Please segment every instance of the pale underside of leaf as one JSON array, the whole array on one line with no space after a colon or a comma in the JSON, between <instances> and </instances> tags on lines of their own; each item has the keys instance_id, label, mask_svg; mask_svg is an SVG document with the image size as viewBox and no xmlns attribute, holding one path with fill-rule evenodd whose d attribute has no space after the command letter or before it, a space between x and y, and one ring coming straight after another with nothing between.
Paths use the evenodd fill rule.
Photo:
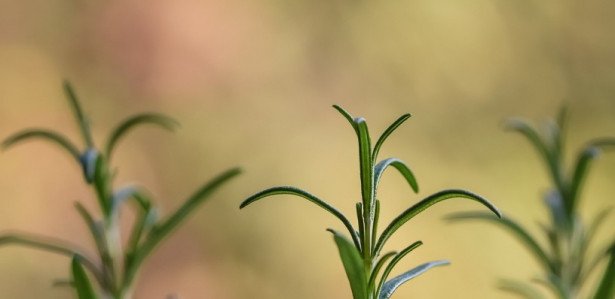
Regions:
<instances>
[{"instance_id":1,"label":"pale underside of leaf","mask_svg":"<svg viewBox=\"0 0 615 299\"><path fill-rule=\"evenodd\" d=\"M444 260L439 261L435 261L422 264L384 283L379 295L378 299L386 299L390 298L395 291L403 284L412 279L422 274L435 267L447 265L450 263Z\"/></svg>"}]
</instances>

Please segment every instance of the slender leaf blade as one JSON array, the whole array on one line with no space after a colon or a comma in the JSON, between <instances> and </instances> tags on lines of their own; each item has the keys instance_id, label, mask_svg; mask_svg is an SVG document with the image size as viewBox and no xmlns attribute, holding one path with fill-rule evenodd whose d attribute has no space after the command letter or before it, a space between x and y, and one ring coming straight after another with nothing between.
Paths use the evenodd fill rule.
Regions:
<instances>
[{"instance_id":1,"label":"slender leaf blade","mask_svg":"<svg viewBox=\"0 0 615 299\"><path fill-rule=\"evenodd\" d=\"M533 285L519 281L506 279L502 280L498 283L498 288L503 291L519 295L524 298L529 299L546 299Z\"/></svg>"},{"instance_id":2,"label":"slender leaf blade","mask_svg":"<svg viewBox=\"0 0 615 299\"><path fill-rule=\"evenodd\" d=\"M42 139L49 141L58 145L69 153L75 160L80 161L80 153L78 149L68 138L61 134L53 131L42 129L26 129L10 136L3 141L2 146L4 150L18 143L20 143L26 140L37 138Z\"/></svg>"},{"instance_id":3,"label":"slender leaf blade","mask_svg":"<svg viewBox=\"0 0 615 299\"><path fill-rule=\"evenodd\" d=\"M368 283L368 289L371 290L375 287L375 283L377 279L377 277L380 271L387 261L398 254L397 252L393 251L394 252L389 252L385 254L377 261L376 265L373 269Z\"/></svg>"},{"instance_id":4,"label":"slender leaf blade","mask_svg":"<svg viewBox=\"0 0 615 299\"><path fill-rule=\"evenodd\" d=\"M294 187L284 186L279 187L275 187L264 190L253 195L244 200L240 206L240 210L251 204L259 200L270 196L279 195L294 195L306 199L322 208L336 217L342 222L351 234L356 247L360 248L357 234L349 220L338 210L323 200L303 190Z\"/></svg>"},{"instance_id":5,"label":"slender leaf blade","mask_svg":"<svg viewBox=\"0 0 615 299\"><path fill-rule=\"evenodd\" d=\"M89 125L89 122L81 107L75 92L70 82L66 81L64 83L64 90L72 109L76 119L79 125L79 128L84 139L86 147L90 148L94 147L94 144Z\"/></svg>"},{"instance_id":6,"label":"slender leaf blade","mask_svg":"<svg viewBox=\"0 0 615 299\"><path fill-rule=\"evenodd\" d=\"M134 254L130 267L127 268L124 280L125 285L130 285L136 273L139 266L142 262L153 250L163 240L193 212L199 206L215 191L221 187L225 183L241 173L240 168L234 168L224 172L213 179L200 188L191 196L170 216L159 225L152 229L140 248Z\"/></svg>"},{"instance_id":7,"label":"slender leaf blade","mask_svg":"<svg viewBox=\"0 0 615 299\"><path fill-rule=\"evenodd\" d=\"M600 283L597 288L593 299L607 299L615 297L615 245L613 245L610 250L610 254L609 261L605 270L602 276Z\"/></svg>"},{"instance_id":8,"label":"slender leaf blade","mask_svg":"<svg viewBox=\"0 0 615 299\"><path fill-rule=\"evenodd\" d=\"M78 257L74 256L71 263L73 282L75 288L79 299L96 299L98 298L86 273Z\"/></svg>"},{"instance_id":9,"label":"slender leaf blade","mask_svg":"<svg viewBox=\"0 0 615 299\"><path fill-rule=\"evenodd\" d=\"M356 131L355 123L354 122L354 118L345 110L339 106L337 105L333 105L333 109L334 108L348 121L355 131Z\"/></svg>"},{"instance_id":10,"label":"slender leaf blade","mask_svg":"<svg viewBox=\"0 0 615 299\"><path fill-rule=\"evenodd\" d=\"M376 143L374 147L372 155L373 160L374 164L377 159L378 154L383 144L388 137L402 124L408 119L412 116L409 114L405 114L400 117L387 128L379 138Z\"/></svg>"},{"instance_id":11,"label":"slender leaf blade","mask_svg":"<svg viewBox=\"0 0 615 299\"><path fill-rule=\"evenodd\" d=\"M491 203L486 199L469 191L452 189L450 190L444 190L431 195L404 211L397 217L385 228L377 242L374 253L377 255L384 245L387 240L391 237L393 233L411 219L426 209L437 203L448 199L457 198L463 198L472 200L482 204L499 217L501 217L500 211Z\"/></svg>"},{"instance_id":12,"label":"slender leaf blade","mask_svg":"<svg viewBox=\"0 0 615 299\"><path fill-rule=\"evenodd\" d=\"M522 119L516 118L510 118L505 123L505 128L516 131L520 133L527 138L534 147L545 161L550 161L550 153L547 146L543 141L537 131L526 121Z\"/></svg>"},{"instance_id":13,"label":"slender leaf blade","mask_svg":"<svg viewBox=\"0 0 615 299\"><path fill-rule=\"evenodd\" d=\"M353 299L368 299L367 280L363 267L363 261L359 252L352 242L348 240L340 234L333 230L329 229L329 231L333 233L334 240L336 244L346 273L348 278L353 296Z\"/></svg>"},{"instance_id":14,"label":"slender leaf blade","mask_svg":"<svg viewBox=\"0 0 615 299\"><path fill-rule=\"evenodd\" d=\"M177 121L163 114L151 113L143 113L131 117L125 120L116 127L111 133L107 140L105 151L105 155L110 158L119 140L125 136L130 131L140 125L150 124L155 125L168 130L171 131L175 130L179 125Z\"/></svg>"},{"instance_id":15,"label":"slender leaf blade","mask_svg":"<svg viewBox=\"0 0 615 299\"><path fill-rule=\"evenodd\" d=\"M101 272L93 261L93 259L86 257L82 250L77 249L76 246L71 245L64 241L30 234L18 233L8 233L0 235L0 246L9 245L13 244L41 250L58 254L70 257L77 256L80 260L91 272L95 274L97 279L101 283L103 282Z\"/></svg>"},{"instance_id":16,"label":"slender leaf blade","mask_svg":"<svg viewBox=\"0 0 615 299\"><path fill-rule=\"evenodd\" d=\"M357 131L359 146L360 169L361 177L361 188L364 207L369 207L370 211L374 204L373 200L373 167L371 157L371 142L366 121L362 118L357 118L355 121Z\"/></svg>"},{"instance_id":17,"label":"slender leaf blade","mask_svg":"<svg viewBox=\"0 0 615 299\"><path fill-rule=\"evenodd\" d=\"M435 267L447 265L450 263L444 260L434 261L422 264L384 283L379 295L378 299L389 299L392 295L401 285L414 278L422 274Z\"/></svg>"},{"instance_id":18,"label":"slender leaf blade","mask_svg":"<svg viewBox=\"0 0 615 299\"><path fill-rule=\"evenodd\" d=\"M586 176L592 161L604 150L608 148L615 148L615 138L601 138L603 139L598 139L591 142L578 154L574 168L570 189L570 196L572 200L568 208L572 210L576 206L583 182Z\"/></svg>"},{"instance_id":19,"label":"slender leaf blade","mask_svg":"<svg viewBox=\"0 0 615 299\"><path fill-rule=\"evenodd\" d=\"M376 289L376 293L380 295L384 284L387 280L390 274L396 265L407 255L412 251L422 245L422 241L416 241L410 245L405 248L394 256L390 263L386 267L380 279L380 281Z\"/></svg>"},{"instance_id":20,"label":"slender leaf blade","mask_svg":"<svg viewBox=\"0 0 615 299\"><path fill-rule=\"evenodd\" d=\"M528 231L515 221L507 217L496 218L490 214L482 212L469 212L465 213L458 213L448 216L447 219L452 221L465 220L476 220L489 221L498 225L500 225L507 229L520 240L523 245L525 245L539 262L548 269L555 270L555 266L543 248L530 234Z\"/></svg>"},{"instance_id":21,"label":"slender leaf blade","mask_svg":"<svg viewBox=\"0 0 615 299\"><path fill-rule=\"evenodd\" d=\"M402 176L404 177L415 193L418 193L419 187L416 178L413 173L410 169L402 160L395 158L389 158L380 162L375 166L374 170L374 174L375 188L377 189L380 180L385 170L390 166L392 166L399 171Z\"/></svg>"}]
</instances>

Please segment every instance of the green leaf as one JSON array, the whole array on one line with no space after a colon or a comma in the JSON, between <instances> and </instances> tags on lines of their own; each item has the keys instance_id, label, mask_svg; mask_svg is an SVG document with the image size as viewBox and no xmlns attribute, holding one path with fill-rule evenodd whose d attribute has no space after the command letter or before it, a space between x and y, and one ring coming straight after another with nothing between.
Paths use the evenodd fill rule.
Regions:
<instances>
[{"instance_id":1,"label":"green leaf","mask_svg":"<svg viewBox=\"0 0 615 299\"><path fill-rule=\"evenodd\" d=\"M78 202L75 202L75 207L86 224L95 242L96 247L102 261L105 266L113 269L114 266L113 261L108 249L102 225L100 223L96 223L92 216L82 204ZM105 281L104 283L100 282L102 286L106 286L111 282Z\"/></svg>"},{"instance_id":2,"label":"green leaf","mask_svg":"<svg viewBox=\"0 0 615 299\"><path fill-rule=\"evenodd\" d=\"M118 141L128 132L132 129L143 124L150 124L159 126L170 131L172 131L179 126L179 123L175 120L165 115L153 113L146 113L133 116L124 121L113 130L107 140L105 151L106 157L110 159Z\"/></svg>"},{"instance_id":3,"label":"green leaf","mask_svg":"<svg viewBox=\"0 0 615 299\"><path fill-rule=\"evenodd\" d=\"M380 279L380 281L376 290L376 294L381 294L381 291L390 274L396 265L409 253L423 244L422 241L416 241L395 255L391 261L387 266L384 271Z\"/></svg>"},{"instance_id":4,"label":"green leaf","mask_svg":"<svg viewBox=\"0 0 615 299\"><path fill-rule=\"evenodd\" d=\"M548 168L554 183L560 190L563 186L561 174L558 163L556 154L552 152L541 138L537 131L526 121L521 119L514 118L508 120L506 123L506 128L516 131L520 133L527 138L534 147L536 149Z\"/></svg>"},{"instance_id":5,"label":"green leaf","mask_svg":"<svg viewBox=\"0 0 615 299\"><path fill-rule=\"evenodd\" d=\"M283 187L275 187L264 190L253 195L248 198L241 203L240 208L241 209L263 198L275 195L294 195L306 199L322 208L336 217L345 225L352 237L356 247L360 248L358 237L350 221L340 212L335 208L329 204L315 196L303 190L293 187L281 186Z\"/></svg>"},{"instance_id":6,"label":"green leaf","mask_svg":"<svg viewBox=\"0 0 615 299\"><path fill-rule=\"evenodd\" d=\"M587 278L604 257L606 255L608 255L608 250L607 250L595 257L588 263L585 262L591 258L588 255L590 244L592 244L598 230L607 218L612 210L610 209L602 209L596 216L592 218L592 221L588 227L581 247L579 251L579 257L583 262L582 265L586 266L583 268L579 278L579 283L583 284Z\"/></svg>"},{"instance_id":7,"label":"green leaf","mask_svg":"<svg viewBox=\"0 0 615 299\"><path fill-rule=\"evenodd\" d=\"M498 225L500 225L507 229L520 240L522 244L526 246L539 262L547 269L551 271L555 271L555 267L551 260L546 253L534 238L519 224L513 220L507 217L495 218L491 214L480 212L470 212L466 213L457 213L447 217L448 220L456 221L459 220L480 220L489 221Z\"/></svg>"},{"instance_id":8,"label":"green leaf","mask_svg":"<svg viewBox=\"0 0 615 299\"><path fill-rule=\"evenodd\" d=\"M596 299L606 299L615 298L615 245L613 245L610 250L610 258L604 273L603 274L599 285L593 298Z\"/></svg>"},{"instance_id":9,"label":"green leaf","mask_svg":"<svg viewBox=\"0 0 615 299\"><path fill-rule=\"evenodd\" d=\"M548 273L548 284L545 284L550 287L550 288L557 297L557 298L566 299L572 299L572 297L570 293L569 286L564 282L563 282L561 278L552 273Z\"/></svg>"},{"instance_id":10,"label":"green leaf","mask_svg":"<svg viewBox=\"0 0 615 299\"><path fill-rule=\"evenodd\" d=\"M370 273L370 278L368 284L368 289L371 290L375 287L375 283L377 279L377 277L381 269L388 260L388 259L393 257L397 255L397 252L389 252L385 254L378 260L378 261L373 269L371 275Z\"/></svg>"},{"instance_id":11,"label":"green leaf","mask_svg":"<svg viewBox=\"0 0 615 299\"><path fill-rule=\"evenodd\" d=\"M552 221L556 227L555 227L557 231L562 232L568 232L572 228L572 224L573 220L569 218L566 207L565 203L561 194L557 189L552 189L545 195L544 202L548 209L551 215Z\"/></svg>"},{"instance_id":12,"label":"green leaf","mask_svg":"<svg viewBox=\"0 0 615 299\"><path fill-rule=\"evenodd\" d=\"M135 252L133 261L130 266L126 271L125 277L124 281L125 285L130 285L139 266L142 262L153 250L160 242L164 239L196 209L200 205L216 190L229 180L241 173L240 168L233 168L222 173L207 183L199 189L191 196L170 216L159 225L155 226L144 241L142 246Z\"/></svg>"},{"instance_id":13,"label":"green leaf","mask_svg":"<svg viewBox=\"0 0 615 299\"><path fill-rule=\"evenodd\" d=\"M333 105L333 109L334 107L350 124L355 130L356 132L356 129L354 119L348 112L339 106L337 105Z\"/></svg>"},{"instance_id":14,"label":"green leaf","mask_svg":"<svg viewBox=\"0 0 615 299\"><path fill-rule=\"evenodd\" d=\"M377 159L377 157L382 145L389 136L403 123L412 116L409 114L405 114L400 117L387 128L379 138L376 143L374 147L372 155L373 162L374 164Z\"/></svg>"},{"instance_id":15,"label":"green leaf","mask_svg":"<svg viewBox=\"0 0 615 299\"><path fill-rule=\"evenodd\" d=\"M359 252L352 242L348 240L340 234L331 229L328 229L333 235L336 244L350 284L353 296L353 299L368 299L367 281L363 266L363 261Z\"/></svg>"},{"instance_id":16,"label":"green leaf","mask_svg":"<svg viewBox=\"0 0 615 299\"><path fill-rule=\"evenodd\" d=\"M374 181L373 172L373 166L371 156L371 142L366 121L362 118L356 118L354 121L357 132L359 147L360 173L361 181L362 200L364 209L363 212L363 218L365 222L365 230L363 236L363 243L362 245L364 257L367 257L371 250L372 242L373 227L372 227L375 211L374 190L373 185Z\"/></svg>"},{"instance_id":17,"label":"green leaf","mask_svg":"<svg viewBox=\"0 0 615 299\"><path fill-rule=\"evenodd\" d=\"M501 280L498 285L498 288L501 290L519 295L527 299L546 299L533 285L526 283L518 281L512 280Z\"/></svg>"},{"instance_id":18,"label":"green leaf","mask_svg":"<svg viewBox=\"0 0 615 299\"><path fill-rule=\"evenodd\" d=\"M355 121L357 129L359 148L359 152L360 164L362 197L364 206L372 208L374 203L372 202L373 192L373 180L372 173L373 167L371 157L371 142L366 122L364 118L357 118Z\"/></svg>"},{"instance_id":19,"label":"green leaf","mask_svg":"<svg viewBox=\"0 0 615 299\"><path fill-rule=\"evenodd\" d=\"M508 129L516 131L520 133L527 138L534 147L545 161L549 161L551 159L549 150L546 145L541 138L537 131L525 120L516 118L513 118L506 121L505 126Z\"/></svg>"},{"instance_id":20,"label":"green leaf","mask_svg":"<svg viewBox=\"0 0 615 299\"><path fill-rule=\"evenodd\" d=\"M443 260L439 261L436 261L425 263L416 267L411 270L404 273L386 282L383 286L381 290L378 299L386 299L390 298L397 288L406 282L418 276L435 267L439 266L448 265L450 262Z\"/></svg>"},{"instance_id":21,"label":"green leaf","mask_svg":"<svg viewBox=\"0 0 615 299\"><path fill-rule=\"evenodd\" d=\"M79 257L74 256L71 263L73 282L75 288L77 292L79 299L94 299L98 298L86 273L80 261Z\"/></svg>"},{"instance_id":22,"label":"green leaf","mask_svg":"<svg viewBox=\"0 0 615 299\"><path fill-rule=\"evenodd\" d=\"M418 193L419 189L417 181L414 175L408 166L402 161L396 158L388 158L378 163L375 167L374 173L375 188L377 189L380 180L383 173L388 167L388 166L392 166L399 171L409 184L414 192Z\"/></svg>"},{"instance_id":23,"label":"green leaf","mask_svg":"<svg viewBox=\"0 0 615 299\"><path fill-rule=\"evenodd\" d=\"M464 190L443 190L428 197L404 211L389 224L382 233L377 243L374 251L374 255L378 254L387 240L391 237L393 233L408 221L426 209L435 204L448 199L455 198L463 198L472 200L482 204L500 218L501 214L497 208L487 200L480 196Z\"/></svg>"},{"instance_id":24,"label":"green leaf","mask_svg":"<svg viewBox=\"0 0 615 299\"><path fill-rule=\"evenodd\" d=\"M150 197L141 192L138 191L131 194L131 196L138 208L138 218L136 219L127 244L127 255L133 255L135 251L136 251L144 233L148 232L155 224L158 219L158 213L151 203Z\"/></svg>"},{"instance_id":25,"label":"green leaf","mask_svg":"<svg viewBox=\"0 0 615 299\"><path fill-rule=\"evenodd\" d=\"M87 258L83 253L74 246L70 245L63 241L51 238L32 235L31 234L15 233L11 233L0 235L0 246L15 244L63 255L70 257L77 256L80 260L91 272L95 274L100 283L102 280L102 276L100 271L92 259Z\"/></svg>"},{"instance_id":26,"label":"green leaf","mask_svg":"<svg viewBox=\"0 0 615 299\"><path fill-rule=\"evenodd\" d=\"M602 139L598 139L591 142L584 149L577 157L574 169L570 190L570 197L572 201L567 208L571 211L573 211L577 203L583 181L587 174L591 162L604 150L610 147L615 147L615 138L604 138Z\"/></svg>"},{"instance_id":27,"label":"green leaf","mask_svg":"<svg viewBox=\"0 0 615 299\"><path fill-rule=\"evenodd\" d=\"M69 82L65 80L64 85L64 90L66 95L68 99L74 114L79 125L80 130L85 142L86 147L90 148L94 147L94 145L89 126L89 122L84 114L74 90Z\"/></svg>"},{"instance_id":28,"label":"green leaf","mask_svg":"<svg viewBox=\"0 0 615 299\"><path fill-rule=\"evenodd\" d=\"M92 182L94 184L94 188L96 192L98 201L101 209L107 219L111 214L113 201L112 200L112 189L110 177L105 159L102 155L96 155L96 161L94 171L94 176Z\"/></svg>"},{"instance_id":29,"label":"green leaf","mask_svg":"<svg viewBox=\"0 0 615 299\"><path fill-rule=\"evenodd\" d=\"M75 160L80 161L80 153L76 146L75 146L62 134L47 130L43 129L28 129L17 133L5 139L2 144L3 149L6 149L14 145L23 141L35 138L39 138L47 140L58 145L62 148L66 150Z\"/></svg>"}]
</instances>

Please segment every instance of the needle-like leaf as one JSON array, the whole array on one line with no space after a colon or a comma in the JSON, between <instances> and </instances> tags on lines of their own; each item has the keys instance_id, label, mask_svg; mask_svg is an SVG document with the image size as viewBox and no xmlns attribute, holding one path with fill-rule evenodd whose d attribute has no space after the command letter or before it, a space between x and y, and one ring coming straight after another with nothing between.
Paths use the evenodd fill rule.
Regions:
<instances>
[{"instance_id":1,"label":"needle-like leaf","mask_svg":"<svg viewBox=\"0 0 615 299\"><path fill-rule=\"evenodd\" d=\"M106 243L106 238L103 231L102 224L96 223L92 216L82 204L78 202L75 202L75 207L86 224L95 242L96 247L100 257L103 263L106 267L110 267L109 271L113 271L113 261ZM108 286L111 284L110 277L104 276L104 282L102 282L102 286Z\"/></svg>"},{"instance_id":2,"label":"needle-like leaf","mask_svg":"<svg viewBox=\"0 0 615 299\"><path fill-rule=\"evenodd\" d=\"M336 244L349 281L354 299L368 299L367 286L367 279L363 267L363 261L359 252L352 242L348 240L340 234L332 229L327 229L332 233Z\"/></svg>"},{"instance_id":3,"label":"needle-like leaf","mask_svg":"<svg viewBox=\"0 0 615 299\"><path fill-rule=\"evenodd\" d=\"M592 141L577 157L576 163L574 168L572 180L570 188L571 198L572 201L567 208L573 210L577 203L583 181L587 174L591 161L597 157L600 153L602 151L606 149L615 147L615 138L605 138Z\"/></svg>"},{"instance_id":4,"label":"needle-like leaf","mask_svg":"<svg viewBox=\"0 0 615 299\"><path fill-rule=\"evenodd\" d=\"M606 299L615 297L615 243L611 248L609 253L610 257L609 256L609 261L603 275L602 274L602 279L596 290L595 294L593 298L598 299Z\"/></svg>"},{"instance_id":5,"label":"needle-like leaf","mask_svg":"<svg viewBox=\"0 0 615 299\"><path fill-rule=\"evenodd\" d=\"M376 294L381 294L381 291L390 274L396 265L409 253L423 244L422 241L416 241L410 245L405 248L394 256L390 263L388 264L380 278L380 281L376 290Z\"/></svg>"},{"instance_id":6,"label":"needle-like leaf","mask_svg":"<svg viewBox=\"0 0 615 299\"><path fill-rule=\"evenodd\" d=\"M89 125L89 122L84 114L74 90L69 82L65 80L64 85L64 90L66 95L68 99L74 114L79 125L79 128L84 139L87 148L93 148L94 144Z\"/></svg>"},{"instance_id":7,"label":"needle-like leaf","mask_svg":"<svg viewBox=\"0 0 615 299\"><path fill-rule=\"evenodd\" d=\"M373 150L372 157L373 162L374 164L377 159L377 157L380 150L385 140L402 124L408 119L412 116L409 114L405 114L400 117L387 128L379 138L376 143Z\"/></svg>"},{"instance_id":8,"label":"needle-like leaf","mask_svg":"<svg viewBox=\"0 0 615 299\"><path fill-rule=\"evenodd\" d=\"M404 162L399 159L395 158L389 158L380 162L375 166L374 175L374 182L375 180L374 188L377 189L380 180L385 170L390 166L392 166L399 171L406 180L411 187L414 192L418 194L419 188L416 178L408 166Z\"/></svg>"},{"instance_id":9,"label":"needle-like leaf","mask_svg":"<svg viewBox=\"0 0 615 299\"><path fill-rule=\"evenodd\" d=\"M377 278L380 271L385 264L388 260L389 259L397 255L397 252L393 251L394 252L389 252L383 255L378 261L372 271L368 284L368 288L369 290L373 290L374 289Z\"/></svg>"},{"instance_id":10,"label":"needle-like leaf","mask_svg":"<svg viewBox=\"0 0 615 299\"><path fill-rule=\"evenodd\" d=\"M450 263L444 260L435 261L422 264L386 282L383 286L381 290L378 299L389 299L392 295L401 285L410 280L418 276L435 267L447 265Z\"/></svg>"},{"instance_id":11,"label":"needle-like leaf","mask_svg":"<svg viewBox=\"0 0 615 299\"><path fill-rule=\"evenodd\" d=\"M550 156L548 148L541 138L537 131L525 120L517 118L510 118L505 123L505 128L516 131L520 133L527 138L534 147L545 161L550 161Z\"/></svg>"},{"instance_id":12,"label":"needle-like leaf","mask_svg":"<svg viewBox=\"0 0 615 299\"><path fill-rule=\"evenodd\" d=\"M20 245L45 251L56 253L70 257L77 256L80 260L90 271L96 275L100 282L102 282L100 271L92 259L87 258L82 252L74 246L67 244L67 242L55 239L28 234L18 233L9 233L0 235L0 246L13 244Z\"/></svg>"},{"instance_id":13,"label":"needle-like leaf","mask_svg":"<svg viewBox=\"0 0 615 299\"><path fill-rule=\"evenodd\" d=\"M170 216L159 225L155 226L144 241L142 246L135 252L133 261L130 266L126 271L125 280L125 285L130 285L138 268L142 262L155 248L160 242L164 239L196 209L200 205L215 191L227 181L240 174L240 168L233 168L222 173L207 183L191 196Z\"/></svg>"},{"instance_id":14,"label":"needle-like leaf","mask_svg":"<svg viewBox=\"0 0 615 299\"><path fill-rule=\"evenodd\" d=\"M349 122L352 127L356 130L354 119L348 112L339 106L337 105L333 105L334 108Z\"/></svg>"},{"instance_id":15,"label":"needle-like leaf","mask_svg":"<svg viewBox=\"0 0 615 299\"><path fill-rule=\"evenodd\" d=\"M545 251L533 237L519 224L513 220L507 217L496 218L490 214L482 212L468 212L466 213L456 213L447 217L447 219L452 221L465 220L477 220L488 221L502 226L512 232L530 251L540 263L548 269L555 271L555 266Z\"/></svg>"},{"instance_id":16,"label":"needle-like leaf","mask_svg":"<svg viewBox=\"0 0 615 299\"><path fill-rule=\"evenodd\" d=\"M357 248L360 248L358 237L350 221L339 211L328 203L305 191L294 187L282 186L284 187L275 187L264 190L253 195L248 198L241 203L240 208L241 209L263 198L275 195L294 195L306 199L322 208L333 215L341 221L350 233Z\"/></svg>"},{"instance_id":17,"label":"needle-like leaf","mask_svg":"<svg viewBox=\"0 0 615 299\"><path fill-rule=\"evenodd\" d=\"M516 131L520 133L527 138L537 151L549 170L554 183L556 186L561 187L562 183L561 173L558 167L557 160L550 150L546 143L542 139L538 133L527 121L516 118L511 118L505 124L505 128Z\"/></svg>"},{"instance_id":18,"label":"needle-like leaf","mask_svg":"<svg viewBox=\"0 0 615 299\"><path fill-rule=\"evenodd\" d=\"M361 177L361 185L363 204L367 211L369 211L373 208L373 204L375 204L372 199L373 195L373 167L371 157L371 142L367 125L364 118L356 118L355 122L357 130L359 146L360 169Z\"/></svg>"},{"instance_id":19,"label":"needle-like leaf","mask_svg":"<svg viewBox=\"0 0 615 299\"><path fill-rule=\"evenodd\" d=\"M76 146L72 144L68 138L63 135L59 133L48 130L42 129L28 129L12 135L4 140L2 144L3 149L6 149L16 144L26 140L37 138L44 139L56 144L67 151L76 161L80 162L80 153Z\"/></svg>"},{"instance_id":20,"label":"needle-like leaf","mask_svg":"<svg viewBox=\"0 0 615 299\"><path fill-rule=\"evenodd\" d=\"M524 298L529 299L546 299L536 288L529 284L520 281L512 280L504 279L506 280L501 280L498 284L499 289L507 292L516 294Z\"/></svg>"},{"instance_id":21,"label":"needle-like leaf","mask_svg":"<svg viewBox=\"0 0 615 299\"><path fill-rule=\"evenodd\" d=\"M120 139L125 136L127 132L136 127L143 124L152 124L171 131L175 130L180 125L177 121L169 117L162 114L152 113L145 113L133 116L124 121L113 130L107 140L105 151L105 156L110 159L117 144Z\"/></svg>"},{"instance_id":22,"label":"needle-like leaf","mask_svg":"<svg viewBox=\"0 0 615 299\"><path fill-rule=\"evenodd\" d=\"M71 267L72 271L73 283L78 295L78 299L96 299L98 298L86 273L86 272L81 264L79 257L75 256L72 258Z\"/></svg>"},{"instance_id":23,"label":"needle-like leaf","mask_svg":"<svg viewBox=\"0 0 615 299\"><path fill-rule=\"evenodd\" d=\"M431 206L445 200L455 198L463 198L472 200L482 204L499 217L501 217L500 211L492 204L487 200L480 196L464 190L445 190L434 194L426 198L404 211L389 224L382 233L377 243L373 254L377 256L387 240L391 237L394 232L415 216Z\"/></svg>"}]
</instances>

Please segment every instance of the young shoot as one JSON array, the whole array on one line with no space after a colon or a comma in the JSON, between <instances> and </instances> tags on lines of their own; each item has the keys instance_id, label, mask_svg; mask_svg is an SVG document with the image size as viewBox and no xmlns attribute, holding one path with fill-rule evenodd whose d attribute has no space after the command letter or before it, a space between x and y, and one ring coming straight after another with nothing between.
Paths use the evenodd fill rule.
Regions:
<instances>
[{"instance_id":1,"label":"young shoot","mask_svg":"<svg viewBox=\"0 0 615 299\"><path fill-rule=\"evenodd\" d=\"M396 170L403 176L414 192L418 192L419 187L412 171L402 160L395 158L388 158L378 161L378 154L384 142L410 115L404 114L389 126L372 146L367 124L364 118L354 118L340 106L333 106L350 124L354 130L358 139L359 151L359 170L361 185L361 201L356 204L357 223L356 228L347 217L327 202L303 190L293 187L274 187L252 195L241 204L241 209L265 197L282 194L293 195L307 200L321 207L341 221L347 232L346 234L330 229L346 272L354 299L388 299L401 285L435 267L448 264L448 262L443 260L424 263L393 278L389 278L397 264L413 250L422 245L421 241L414 242L402 250L383 253L387 241L406 223L414 217L431 206L445 200L455 198L463 198L475 201L485 206L498 217L502 216L497 208L484 198L467 191L454 189L441 191L431 195L411 206L390 222L383 230L379 231L380 202L377 198L377 188L384 171L391 167Z\"/></svg>"}]
</instances>

